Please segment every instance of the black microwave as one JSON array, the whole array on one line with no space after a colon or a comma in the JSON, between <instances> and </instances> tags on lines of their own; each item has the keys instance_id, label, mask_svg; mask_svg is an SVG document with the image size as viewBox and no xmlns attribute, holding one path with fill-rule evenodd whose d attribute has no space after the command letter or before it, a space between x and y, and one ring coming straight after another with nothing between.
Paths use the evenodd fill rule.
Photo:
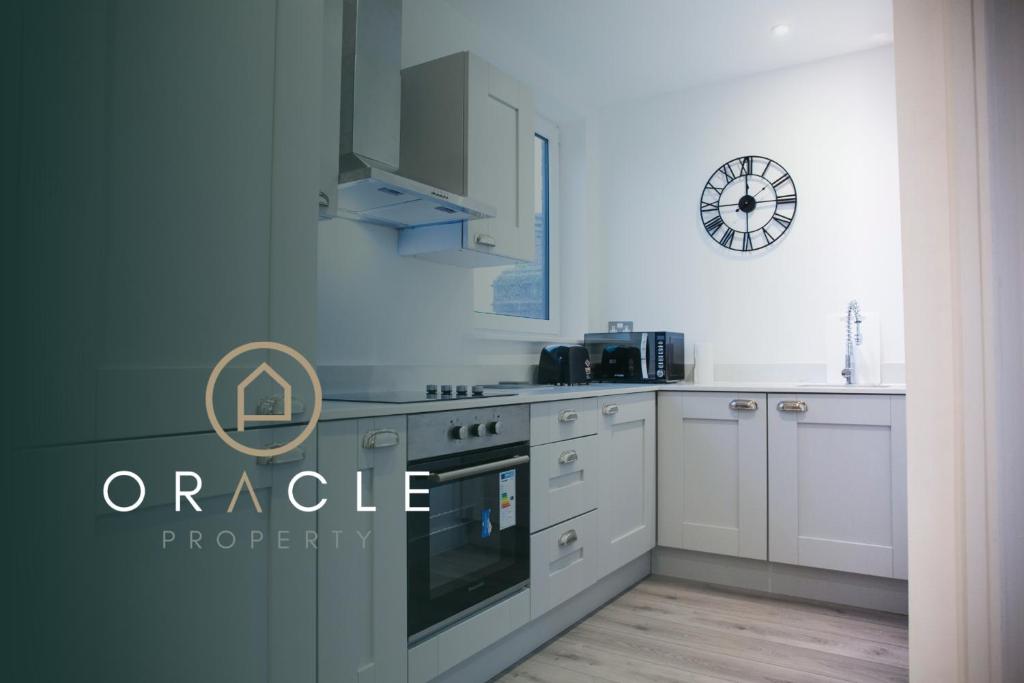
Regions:
<instances>
[{"instance_id":1,"label":"black microwave","mask_svg":"<svg viewBox=\"0 0 1024 683\"><path fill-rule=\"evenodd\" d=\"M653 331L645 332L587 333L584 337L584 345L590 354L593 381L639 382L677 382L682 380L684 375L684 334L675 332Z\"/></svg>"}]
</instances>

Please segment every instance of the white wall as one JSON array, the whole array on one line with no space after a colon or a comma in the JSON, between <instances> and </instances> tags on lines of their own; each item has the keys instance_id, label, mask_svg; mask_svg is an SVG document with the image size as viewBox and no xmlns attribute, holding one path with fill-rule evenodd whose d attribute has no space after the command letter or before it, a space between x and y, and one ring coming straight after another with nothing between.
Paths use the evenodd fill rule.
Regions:
<instances>
[{"instance_id":1,"label":"white wall","mask_svg":"<svg viewBox=\"0 0 1024 683\"><path fill-rule=\"evenodd\" d=\"M893 57L891 47L670 94L605 111L590 123L600 180L597 232L607 247L599 272L607 273L592 301L590 327L600 330L609 319L632 319L641 328L681 330L687 335L687 346L702 341L714 343L717 364L801 364L825 362L825 316L842 313L851 297L880 317L882 363L903 363L902 296ZM746 154L766 155L783 164L795 179L799 196L797 218L785 238L772 247L752 254L735 254L720 247L706 235L698 216L698 198L711 172L725 161Z\"/></svg>"}]
</instances>

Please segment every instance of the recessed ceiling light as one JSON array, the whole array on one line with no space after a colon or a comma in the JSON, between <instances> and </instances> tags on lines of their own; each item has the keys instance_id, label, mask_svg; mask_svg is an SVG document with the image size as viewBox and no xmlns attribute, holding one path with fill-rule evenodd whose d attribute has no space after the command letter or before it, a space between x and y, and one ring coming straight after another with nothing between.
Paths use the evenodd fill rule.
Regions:
<instances>
[{"instance_id":1,"label":"recessed ceiling light","mask_svg":"<svg viewBox=\"0 0 1024 683\"><path fill-rule=\"evenodd\" d=\"M776 37L783 37L789 34L790 30L790 25L782 23L784 24L779 24L772 27L771 30L772 35Z\"/></svg>"}]
</instances>

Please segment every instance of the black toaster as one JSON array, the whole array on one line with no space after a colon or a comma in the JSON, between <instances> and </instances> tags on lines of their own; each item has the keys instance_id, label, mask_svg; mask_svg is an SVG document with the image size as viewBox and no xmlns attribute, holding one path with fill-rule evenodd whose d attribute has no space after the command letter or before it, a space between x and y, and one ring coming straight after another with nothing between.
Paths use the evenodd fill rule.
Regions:
<instances>
[{"instance_id":1,"label":"black toaster","mask_svg":"<svg viewBox=\"0 0 1024 683\"><path fill-rule=\"evenodd\" d=\"M573 385L578 384L589 384L591 380L591 363L587 349L581 345L549 345L544 348L541 353L538 369L537 384Z\"/></svg>"}]
</instances>

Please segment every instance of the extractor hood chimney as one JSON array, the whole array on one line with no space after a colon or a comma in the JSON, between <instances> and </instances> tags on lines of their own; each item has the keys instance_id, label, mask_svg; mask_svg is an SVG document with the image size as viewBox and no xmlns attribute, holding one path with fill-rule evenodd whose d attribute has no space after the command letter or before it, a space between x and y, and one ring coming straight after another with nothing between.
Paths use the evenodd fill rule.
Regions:
<instances>
[{"instance_id":1,"label":"extractor hood chimney","mask_svg":"<svg viewBox=\"0 0 1024 683\"><path fill-rule=\"evenodd\" d=\"M338 216L400 228L450 223L494 216L494 209L484 204L398 175L401 120L401 46L402 0L343 0L339 182L337 190Z\"/></svg>"}]
</instances>

